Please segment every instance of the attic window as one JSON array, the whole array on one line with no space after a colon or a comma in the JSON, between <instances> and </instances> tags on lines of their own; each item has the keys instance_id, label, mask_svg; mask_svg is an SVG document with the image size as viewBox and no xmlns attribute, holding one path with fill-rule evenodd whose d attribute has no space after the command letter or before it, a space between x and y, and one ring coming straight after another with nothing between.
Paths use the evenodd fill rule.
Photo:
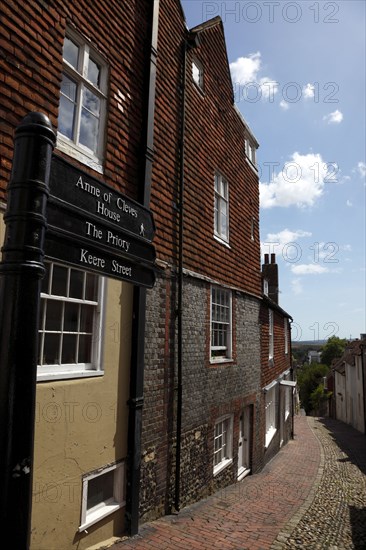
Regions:
<instances>
[{"instance_id":1,"label":"attic window","mask_svg":"<svg viewBox=\"0 0 366 550\"><path fill-rule=\"evenodd\" d=\"M256 148L254 144L248 139L246 139L245 142L245 150L247 159L248 159L253 166L256 166Z\"/></svg>"},{"instance_id":2,"label":"attic window","mask_svg":"<svg viewBox=\"0 0 366 550\"><path fill-rule=\"evenodd\" d=\"M192 75L193 81L202 91L203 89L203 68L201 64L195 59L193 59L192 64Z\"/></svg>"}]
</instances>

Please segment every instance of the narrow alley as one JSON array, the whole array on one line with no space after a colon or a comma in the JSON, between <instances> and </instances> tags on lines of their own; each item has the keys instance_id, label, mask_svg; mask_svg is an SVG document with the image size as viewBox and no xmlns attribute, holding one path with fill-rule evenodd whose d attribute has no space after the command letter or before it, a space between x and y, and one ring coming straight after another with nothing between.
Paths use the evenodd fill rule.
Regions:
<instances>
[{"instance_id":1,"label":"narrow alley","mask_svg":"<svg viewBox=\"0 0 366 550\"><path fill-rule=\"evenodd\" d=\"M205 500L184 509L177 515L171 515L141 526L139 535L116 543L111 550L136 549L178 549L187 550L194 549L211 550L215 548L222 550L250 550L298 548L315 549L366 549L366 437L351 427L336 420L298 416L295 419L295 436L261 472L223 490Z\"/></svg>"}]
</instances>

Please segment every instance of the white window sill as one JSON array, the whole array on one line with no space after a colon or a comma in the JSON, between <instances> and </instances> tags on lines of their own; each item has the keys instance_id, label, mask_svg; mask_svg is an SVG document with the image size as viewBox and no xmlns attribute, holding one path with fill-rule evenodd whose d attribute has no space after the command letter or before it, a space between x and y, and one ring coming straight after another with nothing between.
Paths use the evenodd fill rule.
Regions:
<instances>
[{"instance_id":1,"label":"white window sill","mask_svg":"<svg viewBox=\"0 0 366 550\"><path fill-rule=\"evenodd\" d=\"M115 512L125 506L125 502L120 503L110 504L89 513L87 519L78 529L79 532L85 531L89 527L98 522L102 519Z\"/></svg>"},{"instance_id":2,"label":"white window sill","mask_svg":"<svg viewBox=\"0 0 366 550\"><path fill-rule=\"evenodd\" d=\"M63 372L45 373L41 373L37 374L37 382L53 381L70 379L85 378L99 377L105 375L103 370L96 371L92 370L84 370L86 371Z\"/></svg>"},{"instance_id":3,"label":"white window sill","mask_svg":"<svg viewBox=\"0 0 366 550\"><path fill-rule=\"evenodd\" d=\"M265 448L268 448L269 445L277 431L277 429L275 428L269 428L271 429L267 431L265 439Z\"/></svg>"},{"instance_id":4,"label":"white window sill","mask_svg":"<svg viewBox=\"0 0 366 550\"><path fill-rule=\"evenodd\" d=\"M216 466L215 465L213 473L214 477L217 475L228 466L233 462L232 458L228 459L226 459Z\"/></svg>"},{"instance_id":5,"label":"white window sill","mask_svg":"<svg viewBox=\"0 0 366 550\"><path fill-rule=\"evenodd\" d=\"M226 241L215 234L214 235L214 239L221 244L225 246L229 249L231 249L231 246L230 246L228 241Z\"/></svg>"},{"instance_id":6,"label":"white window sill","mask_svg":"<svg viewBox=\"0 0 366 550\"><path fill-rule=\"evenodd\" d=\"M210 364L222 364L234 362L232 358L220 358L214 359L216 358L211 358L210 360Z\"/></svg>"},{"instance_id":7,"label":"white window sill","mask_svg":"<svg viewBox=\"0 0 366 550\"><path fill-rule=\"evenodd\" d=\"M91 154L90 155L80 147L76 145L70 140L61 134L58 134L56 148L61 151L89 167L98 173L103 174L103 166L99 159Z\"/></svg>"}]
</instances>

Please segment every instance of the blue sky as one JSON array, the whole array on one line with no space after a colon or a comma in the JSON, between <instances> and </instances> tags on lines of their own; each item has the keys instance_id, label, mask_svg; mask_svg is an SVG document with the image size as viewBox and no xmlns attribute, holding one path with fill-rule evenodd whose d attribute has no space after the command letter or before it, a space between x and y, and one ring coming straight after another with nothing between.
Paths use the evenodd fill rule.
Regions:
<instances>
[{"instance_id":1,"label":"blue sky","mask_svg":"<svg viewBox=\"0 0 366 550\"><path fill-rule=\"evenodd\" d=\"M333 334L343 338L356 338L366 331L365 301L365 232L366 185L365 98L365 4L362 0L320 1L220 1L182 0L188 27L192 27L219 14L223 21L236 102L238 106L260 144L257 155L260 173L261 215L260 219L262 252L275 252L279 266L280 282L280 305L290 313L294 319L293 340L326 339Z\"/></svg>"}]
</instances>

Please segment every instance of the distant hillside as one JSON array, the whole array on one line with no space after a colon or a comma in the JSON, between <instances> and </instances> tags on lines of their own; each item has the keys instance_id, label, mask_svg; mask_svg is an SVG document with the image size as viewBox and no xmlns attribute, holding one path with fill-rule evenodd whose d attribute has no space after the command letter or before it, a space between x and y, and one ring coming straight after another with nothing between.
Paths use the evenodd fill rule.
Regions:
<instances>
[{"instance_id":1,"label":"distant hillside","mask_svg":"<svg viewBox=\"0 0 366 550\"><path fill-rule=\"evenodd\" d=\"M323 346L328 341L326 340L319 340L317 341L311 340L307 341L293 341L292 343L292 347L294 348L305 347L310 347L315 350Z\"/></svg>"}]
</instances>

